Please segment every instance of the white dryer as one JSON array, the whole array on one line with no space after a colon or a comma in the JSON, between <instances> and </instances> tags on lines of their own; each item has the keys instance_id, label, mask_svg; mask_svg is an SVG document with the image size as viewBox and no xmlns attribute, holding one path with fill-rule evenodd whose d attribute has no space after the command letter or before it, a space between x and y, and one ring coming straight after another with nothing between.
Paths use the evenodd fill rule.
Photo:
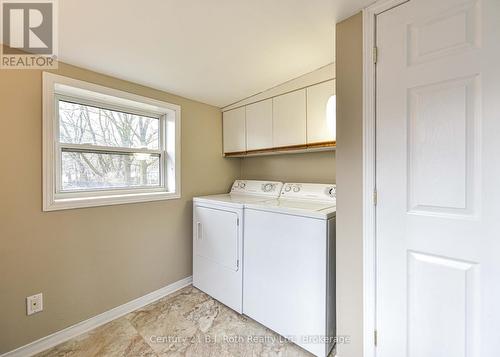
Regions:
<instances>
[{"instance_id":1,"label":"white dryer","mask_svg":"<svg viewBox=\"0 0 500 357\"><path fill-rule=\"evenodd\" d=\"M333 347L336 330L335 323L335 228L336 203L335 185L286 183L283 187L280 199L268 202L255 203L246 205L244 216L245 221L244 232L245 239L244 264L243 313L292 341L317 356L327 356Z\"/></svg>"},{"instance_id":2,"label":"white dryer","mask_svg":"<svg viewBox=\"0 0 500 357\"><path fill-rule=\"evenodd\" d=\"M244 180L236 180L233 185L230 193L193 198L193 285L236 311L242 314L242 268L241 264L243 252L243 212L246 204L268 201L275 199L279 196L283 183L279 182Z\"/></svg>"}]
</instances>

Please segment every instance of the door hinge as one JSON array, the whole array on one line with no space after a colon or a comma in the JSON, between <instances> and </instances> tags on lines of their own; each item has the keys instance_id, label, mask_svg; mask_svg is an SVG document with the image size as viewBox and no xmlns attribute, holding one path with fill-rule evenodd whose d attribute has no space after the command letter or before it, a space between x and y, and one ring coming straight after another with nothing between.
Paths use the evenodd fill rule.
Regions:
<instances>
[{"instance_id":1,"label":"door hinge","mask_svg":"<svg viewBox=\"0 0 500 357\"><path fill-rule=\"evenodd\" d=\"M374 330L374 345L377 346L377 330Z\"/></svg>"},{"instance_id":2,"label":"door hinge","mask_svg":"<svg viewBox=\"0 0 500 357\"><path fill-rule=\"evenodd\" d=\"M376 47L373 47L373 63L376 64L378 60L378 47L374 46Z\"/></svg>"},{"instance_id":3,"label":"door hinge","mask_svg":"<svg viewBox=\"0 0 500 357\"><path fill-rule=\"evenodd\" d=\"M378 202L378 195L377 190L374 190L373 195L373 204L376 206Z\"/></svg>"}]
</instances>

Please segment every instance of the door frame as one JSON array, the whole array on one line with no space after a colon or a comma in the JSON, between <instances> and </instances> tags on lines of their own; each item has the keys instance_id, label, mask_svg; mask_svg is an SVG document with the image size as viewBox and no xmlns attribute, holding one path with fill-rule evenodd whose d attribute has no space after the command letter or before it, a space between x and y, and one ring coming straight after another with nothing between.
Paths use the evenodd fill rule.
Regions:
<instances>
[{"instance_id":1,"label":"door frame","mask_svg":"<svg viewBox=\"0 0 500 357\"><path fill-rule=\"evenodd\" d=\"M376 303L377 274L376 233L376 202L377 198L376 189L376 58L376 16L411 0L379 0L362 10L363 21L363 120L362 124L363 136L363 257L363 357L376 357Z\"/></svg>"}]
</instances>

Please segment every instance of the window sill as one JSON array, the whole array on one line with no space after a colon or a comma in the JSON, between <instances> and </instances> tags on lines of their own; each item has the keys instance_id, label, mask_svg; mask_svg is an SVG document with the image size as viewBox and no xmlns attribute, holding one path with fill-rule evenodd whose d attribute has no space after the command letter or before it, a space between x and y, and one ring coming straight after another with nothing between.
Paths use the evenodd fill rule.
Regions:
<instances>
[{"instance_id":1,"label":"window sill","mask_svg":"<svg viewBox=\"0 0 500 357\"><path fill-rule=\"evenodd\" d=\"M90 197L68 198L59 198L50 200L44 200L44 204L43 211L55 211L59 210L83 208L114 205L133 203L150 202L155 201L175 199L180 199L181 197L180 193L176 192L148 192L146 193L138 193L118 195L107 195Z\"/></svg>"}]
</instances>

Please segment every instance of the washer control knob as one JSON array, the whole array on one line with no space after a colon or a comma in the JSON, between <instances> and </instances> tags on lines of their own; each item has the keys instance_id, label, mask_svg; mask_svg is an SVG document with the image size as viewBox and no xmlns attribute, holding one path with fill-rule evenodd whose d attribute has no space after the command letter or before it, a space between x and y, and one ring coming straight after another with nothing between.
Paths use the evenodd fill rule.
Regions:
<instances>
[{"instance_id":1,"label":"washer control knob","mask_svg":"<svg viewBox=\"0 0 500 357\"><path fill-rule=\"evenodd\" d=\"M246 187L246 183L244 182L240 182L239 184L239 188L243 188L242 189Z\"/></svg>"},{"instance_id":2,"label":"washer control knob","mask_svg":"<svg viewBox=\"0 0 500 357\"><path fill-rule=\"evenodd\" d=\"M293 191L297 193L298 192L300 191L300 187L299 186L295 186L293 189Z\"/></svg>"},{"instance_id":3,"label":"washer control knob","mask_svg":"<svg viewBox=\"0 0 500 357\"><path fill-rule=\"evenodd\" d=\"M329 187L327 190L327 195L333 198L337 197L336 196L336 187Z\"/></svg>"},{"instance_id":4,"label":"washer control knob","mask_svg":"<svg viewBox=\"0 0 500 357\"><path fill-rule=\"evenodd\" d=\"M285 188L285 192L290 192L291 190L291 186L289 185L288 184Z\"/></svg>"}]
</instances>

